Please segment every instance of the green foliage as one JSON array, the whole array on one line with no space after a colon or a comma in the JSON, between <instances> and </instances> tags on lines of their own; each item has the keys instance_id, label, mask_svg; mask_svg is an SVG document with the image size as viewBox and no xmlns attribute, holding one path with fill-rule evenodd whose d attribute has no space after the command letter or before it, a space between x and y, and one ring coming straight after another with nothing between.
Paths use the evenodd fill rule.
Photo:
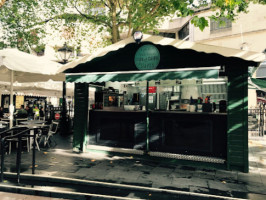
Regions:
<instances>
[{"instance_id":1,"label":"green foliage","mask_svg":"<svg viewBox=\"0 0 266 200\"><path fill-rule=\"evenodd\" d=\"M45 31L45 20L52 15L57 15L57 9L52 6L58 6L58 8L63 9L62 5L60 1L54 0L50 1L40 0L14 0L10 1L6 1L3 6L0 10L0 26L3 32L3 37L1 38L1 42L10 47L17 48L24 51L29 51L33 45L38 45L42 42L40 40L44 37ZM49 10L49 13L46 12Z\"/></svg>"},{"instance_id":2,"label":"green foliage","mask_svg":"<svg viewBox=\"0 0 266 200\"><path fill-rule=\"evenodd\" d=\"M6 2L0 10L0 25L3 30L3 37L0 42L4 45L12 47L16 47L22 50L29 50L34 45L39 46L44 43L43 40L48 34L52 35L56 31L60 31L64 32L62 37L68 40L72 40L72 45L77 47L85 40L89 37L94 40L94 35L96 30L100 33L109 33L111 42L114 43L118 41L122 32L129 36L136 30L140 30L144 32L156 30L162 21L168 17L181 16L179 17L192 16L192 23L201 30L208 26L208 19L194 15L205 8L216 10L215 14L209 18L216 19L220 19L225 17L233 21L239 13L246 12L250 1L248 0L213 0L209 5L207 0L197 1L201 4L197 4L192 0L89 0L18 0L11 0ZM101 42L97 42L97 46L105 45L109 42L107 37ZM257 3L265 4L266 0L252 0ZM48 33L47 26L55 30Z\"/></svg>"},{"instance_id":3,"label":"green foliage","mask_svg":"<svg viewBox=\"0 0 266 200\"><path fill-rule=\"evenodd\" d=\"M207 21L204 17L200 17L196 16L191 20L191 23L195 25L195 26L200 28L201 31L203 31L206 26L207 28L208 24L208 19Z\"/></svg>"}]
</instances>

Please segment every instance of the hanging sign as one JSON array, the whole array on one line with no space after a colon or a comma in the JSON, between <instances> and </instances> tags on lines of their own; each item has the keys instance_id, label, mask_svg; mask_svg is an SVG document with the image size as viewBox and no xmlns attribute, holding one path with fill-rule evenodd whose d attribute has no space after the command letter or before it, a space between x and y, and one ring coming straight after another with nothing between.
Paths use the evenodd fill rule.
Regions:
<instances>
[{"instance_id":1,"label":"hanging sign","mask_svg":"<svg viewBox=\"0 0 266 200\"><path fill-rule=\"evenodd\" d=\"M135 57L134 59L136 67L140 70L149 70L156 69L160 61L160 55L159 51L154 45L148 44L149 45L144 45L138 49L135 55Z\"/></svg>"}]
</instances>

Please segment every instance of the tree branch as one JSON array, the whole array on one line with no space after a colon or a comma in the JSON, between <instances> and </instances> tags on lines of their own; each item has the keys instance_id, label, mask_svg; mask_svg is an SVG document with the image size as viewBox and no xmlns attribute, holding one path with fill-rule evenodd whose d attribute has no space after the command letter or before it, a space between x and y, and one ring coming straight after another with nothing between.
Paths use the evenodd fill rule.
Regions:
<instances>
[{"instance_id":1,"label":"tree branch","mask_svg":"<svg viewBox=\"0 0 266 200\"><path fill-rule=\"evenodd\" d=\"M111 27L111 25L105 21L100 19L96 17L91 17L93 16L86 15L79 10L76 5L76 3L75 1L74 7L78 12L81 16L89 20L92 20L97 23L97 22L100 23L101 23L109 27Z\"/></svg>"},{"instance_id":2,"label":"tree branch","mask_svg":"<svg viewBox=\"0 0 266 200\"><path fill-rule=\"evenodd\" d=\"M161 1L162 0L158 0L157 3L150 13L147 14L153 16L154 16L154 15L157 11L158 7L159 8ZM140 19L142 20L146 18L148 16L146 15L145 15L141 18ZM146 20L142 21L145 22L145 21Z\"/></svg>"},{"instance_id":3,"label":"tree branch","mask_svg":"<svg viewBox=\"0 0 266 200\"><path fill-rule=\"evenodd\" d=\"M110 8L107 3L103 0L100 1L110 10Z\"/></svg>"}]
</instances>

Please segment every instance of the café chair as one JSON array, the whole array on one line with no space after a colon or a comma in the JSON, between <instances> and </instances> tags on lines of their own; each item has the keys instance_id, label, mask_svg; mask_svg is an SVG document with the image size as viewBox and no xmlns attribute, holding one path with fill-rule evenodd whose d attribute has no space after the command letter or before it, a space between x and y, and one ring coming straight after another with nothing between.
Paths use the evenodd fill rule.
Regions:
<instances>
[{"instance_id":1,"label":"caf\u00e9 chair","mask_svg":"<svg viewBox=\"0 0 266 200\"><path fill-rule=\"evenodd\" d=\"M9 151L9 155L10 153L11 155L12 143L16 143L16 147L18 148L18 138L13 138L5 140L8 142ZM27 152L31 151L30 150L30 144L29 137L25 136L26 137L22 137L21 139L22 143L23 141L26 142ZM25 130L25 127L21 127L21 131ZM17 134L15 133L11 133L11 135Z\"/></svg>"},{"instance_id":2,"label":"caf\u00e9 chair","mask_svg":"<svg viewBox=\"0 0 266 200\"><path fill-rule=\"evenodd\" d=\"M59 126L59 122L55 122L53 121L49 128L50 129L46 132L43 132L41 136L42 138L40 139L40 143L43 139L43 144L45 148L47 144L48 147L50 147L50 145L52 142L56 143L53 139L54 134L56 134Z\"/></svg>"}]
</instances>

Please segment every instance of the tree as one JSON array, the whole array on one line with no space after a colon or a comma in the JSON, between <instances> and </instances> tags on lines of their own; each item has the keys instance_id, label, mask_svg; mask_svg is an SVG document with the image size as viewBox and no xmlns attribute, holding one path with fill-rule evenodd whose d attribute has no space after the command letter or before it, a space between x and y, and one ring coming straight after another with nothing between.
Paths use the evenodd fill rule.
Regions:
<instances>
[{"instance_id":1,"label":"tree","mask_svg":"<svg viewBox=\"0 0 266 200\"><path fill-rule=\"evenodd\" d=\"M88 30L83 30L83 35L92 30L104 31L108 32L112 43L119 41L121 33L126 33L128 37L136 30L140 30L144 32L155 30L159 26L162 21L168 17L178 16L182 17L189 16L193 16L192 23L202 30L208 25L208 20L202 17L200 18L195 15L201 8L207 6L211 9L216 9L216 14L210 17L213 19L218 19L225 17L233 21L239 13L246 12L250 1L248 0L213 0L210 4L208 0L201 0L197 1L191 0L59 0L10 0L5 2L0 11L0 19L4 32L5 44L9 46L16 46L21 49L32 47L33 44L37 44L45 35L45 28L48 24L56 29L63 24L65 28L70 26L71 28L87 24L90 24ZM257 3L265 4L266 0L252 0Z\"/></svg>"},{"instance_id":2,"label":"tree","mask_svg":"<svg viewBox=\"0 0 266 200\"><path fill-rule=\"evenodd\" d=\"M67 6L64 3L56 0L49 1L27 0L10 0L6 1L0 9L0 24L2 32L1 42L4 43L3 47L15 47L22 50L27 51L31 51L32 47L39 44L41 38L45 37L45 26L46 20L50 14L54 15L58 15L58 9L55 9L57 5L61 7Z\"/></svg>"},{"instance_id":3,"label":"tree","mask_svg":"<svg viewBox=\"0 0 266 200\"><path fill-rule=\"evenodd\" d=\"M4 5L5 1L6 0L0 0L0 8Z\"/></svg>"}]
</instances>

